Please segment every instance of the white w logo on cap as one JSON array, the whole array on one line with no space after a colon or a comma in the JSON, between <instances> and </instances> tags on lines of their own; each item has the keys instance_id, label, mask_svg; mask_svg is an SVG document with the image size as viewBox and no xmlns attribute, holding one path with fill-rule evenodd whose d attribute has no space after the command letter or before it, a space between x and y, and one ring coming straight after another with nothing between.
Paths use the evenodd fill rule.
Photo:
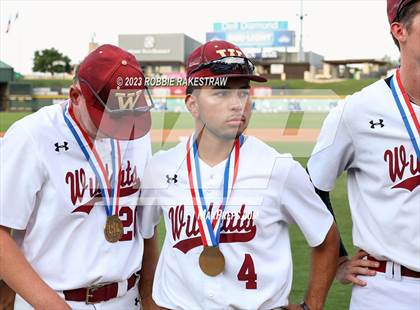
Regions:
<instances>
[{"instance_id":1,"label":"white w logo on cap","mask_svg":"<svg viewBox=\"0 0 420 310\"><path fill-rule=\"evenodd\" d=\"M139 98L143 91L144 90L137 90L136 92L122 93L115 93L116 98L117 96L118 101L119 109L126 110L132 110L134 109Z\"/></svg>"}]
</instances>

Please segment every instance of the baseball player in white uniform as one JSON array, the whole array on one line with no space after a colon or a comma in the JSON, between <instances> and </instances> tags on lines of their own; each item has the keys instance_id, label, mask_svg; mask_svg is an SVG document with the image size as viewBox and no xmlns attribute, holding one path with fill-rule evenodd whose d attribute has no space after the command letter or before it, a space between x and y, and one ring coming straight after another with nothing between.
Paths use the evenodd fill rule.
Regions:
<instances>
[{"instance_id":1,"label":"baseball player in white uniform","mask_svg":"<svg viewBox=\"0 0 420 310\"><path fill-rule=\"evenodd\" d=\"M150 137L149 139L151 101L146 89L133 80L144 77L134 56L119 48L111 45L103 45L88 55L79 67L75 82L70 89L70 99L60 104L49 106L13 124L4 137L1 144L0 223L0 277L16 292L15 309L140 309L138 284L144 246L138 227L139 221L136 214L140 186L146 164L151 156ZM10 228L14 233L11 239Z\"/></svg>"},{"instance_id":2,"label":"baseball player in white uniform","mask_svg":"<svg viewBox=\"0 0 420 310\"><path fill-rule=\"evenodd\" d=\"M314 186L323 192L329 192L333 189L336 178L347 170L348 193L353 222L353 243L360 251L350 260L342 256L337 276L342 283L354 283L350 307L352 309L420 309L420 124L420 1L388 0L388 16L391 27L391 33L401 52L401 65L391 77L378 81L344 100L330 113L325 121L313 153L308 163L308 170Z\"/></svg>"},{"instance_id":3,"label":"baseball player in white uniform","mask_svg":"<svg viewBox=\"0 0 420 310\"><path fill-rule=\"evenodd\" d=\"M163 215L167 233L157 267L153 288L153 300L161 307L173 309L271 309L288 305L288 297L292 283L292 263L288 229L289 224L296 223L313 249L311 275L308 290L302 305L289 305L290 309L322 309L329 288L334 277L338 255L338 235L330 213L316 194L304 169L288 154L281 154L254 137L243 135L251 115L250 80L261 82L266 80L253 73L253 65L238 47L225 41L211 41L197 48L188 58L187 79L223 77L228 77L226 84L217 86L189 87L186 98L186 105L195 120L195 130L188 140L167 151L158 152L152 159L145 172L140 203L142 235L146 238L152 237L154 227Z\"/></svg>"}]
</instances>

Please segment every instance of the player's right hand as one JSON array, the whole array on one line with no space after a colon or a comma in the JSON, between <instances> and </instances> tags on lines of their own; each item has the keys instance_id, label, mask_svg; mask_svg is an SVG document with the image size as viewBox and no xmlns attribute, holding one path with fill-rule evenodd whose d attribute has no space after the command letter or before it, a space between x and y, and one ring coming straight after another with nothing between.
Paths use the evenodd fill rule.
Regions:
<instances>
[{"instance_id":1,"label":"player's right hand","mask_svg":"<svg viewBox=\"0 0 420 310\"><path fill-rule=\"evenodd\" d=\"M361 286L365 286L368 284L357 277L358 275L371 276L375 276L377 271L368 268L373 268L378 267L379 263L362 258L368 256L368 253L360 249L350 260L346 257L340 257L338 269L336 274L336 278L340 283L344 284L348 284L350 283Z\"/></svg>"}]
</instances>

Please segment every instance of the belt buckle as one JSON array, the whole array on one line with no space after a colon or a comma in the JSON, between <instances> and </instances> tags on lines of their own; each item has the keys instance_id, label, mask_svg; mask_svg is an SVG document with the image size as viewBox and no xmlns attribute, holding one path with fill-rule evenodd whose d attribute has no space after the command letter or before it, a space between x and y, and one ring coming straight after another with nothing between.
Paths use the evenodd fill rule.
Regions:
<instances>
[{"instance_id":1,"label":"belt buckle","mask_svg":"<svg viewBox=\"0 0 420 310\"><path fill-rule=\"evenodd\" d=\"M94 304L97 302L90 301L90 297L91 299L93 296L93 292L99 288L103 286L104 285L93 285L86 288L86 294L85 303L88 304Z\"/></svg>"}]
</instances>

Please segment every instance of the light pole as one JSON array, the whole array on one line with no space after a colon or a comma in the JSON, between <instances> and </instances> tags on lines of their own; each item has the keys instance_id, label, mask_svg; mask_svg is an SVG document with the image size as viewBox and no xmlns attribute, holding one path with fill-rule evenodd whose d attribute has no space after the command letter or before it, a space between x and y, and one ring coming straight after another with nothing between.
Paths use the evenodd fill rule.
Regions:
<instances>
[{"instance_id":1,"label":"light pole","mask_svg":"<svg viewBox=\"0 0 420 310\"><path fill-rule=\"evenodd\" d=\"M303 40L303 20L306 15L307 17L307 14L304 14L303 11L303 0L301 0L300 3L300 14L298 14L300 21L300 35L299 48L298 61L300 62L304 62L305 58L304 60Z\"/></svg>"}]
</instances>

